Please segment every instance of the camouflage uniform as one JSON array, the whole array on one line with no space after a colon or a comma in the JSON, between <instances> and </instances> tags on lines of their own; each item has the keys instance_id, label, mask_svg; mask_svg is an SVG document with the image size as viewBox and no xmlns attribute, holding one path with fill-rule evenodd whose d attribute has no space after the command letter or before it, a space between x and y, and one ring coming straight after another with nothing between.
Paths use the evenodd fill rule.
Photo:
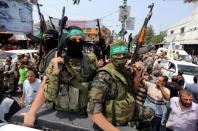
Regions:
<instances>
[{"instance_id":1,"label":"camouflage uniform","mask_svg":"<svg viewBox=\"0 0 198 131\"><path fill-rule=\"evenodd\" d=\"M47 54L43 59L43 61L42 59L39 65L38 70L40 74L40 79L43 79L44 74L45 76L45 71L47 68L51 60L52 59L53 59L55 55L55 51L57 51L57 48L55 48L53 49L47 53Z\"/></svg>"},{"instance_id":2,"label":"camouflage uniform","mask_svg":"<svg viewBox=\"0 0 198 131\"><path fill-rule=\"evenodd\" d=\"M28 60L30 61L25 62L25 64L26 68L30 69L33 68L33 64L32 61Z\"/></svg>"},{"instance_id":3,"label":"camouflage uniform","mask_svg":"<svg viewBox=\"0 0 198 131\"><path fill-rule=\"evenodd\" d=\"M89 93L89 100L88 104L87 109L88 114L103 113L104 115L108 120L109 121L116 126L117 125L126 125L131 121L147 123L151 124L151 120L152 120L154 115L154 111L151 108L147 107L141 107L143 106L133 104L134 107L129 111L128 112L126 108L124 108L126 104L130 104L130 102L128 103L121 103L123 101L118 100L119 102L115 103L119 105L119 103L120 102L120 104L121 109L118 109L115 105L115 108L113 105L111 109L113 113L111 115L108 112L109 104L112 100L116 101L122 91L119 89L123 90L124 89L124 93L127 94L129 93L134 99L133 95L130 90L132 81L127 75L124 75L126 77L118 80L123 82L120 83L126 83L124 84L123 84L124 88L120 86L116 81L115 78L117 79L118 73L117 76L113 77L106 69L101 68L98 72L94 78L92 83L92 87ZM118 121L122 119L117 119L113 118L118 114L122 116L126 116L126 118L130 121L125 121L127 120L123 119L125 122ZM107 66L111 67L111 71L116 70L111 66L113 65L109 66L110 62ZM121 99L128 99L126 95ZM121 115L120 113L115 110L120 110ZM110 115L112 118L109 118ZM124 74L121 74L119 75L123 75ZM128 118L131 117L130 119Z\"/></svg>"},{"instance_id":4,"label":"camouflage uniform","mask_svg":"<svg viewBox=\"0 0 198 131\"><path fill-rule=\"evenodd\" d=\"M16 58L18 59L15 61L15 73L14 71L15 79L15 85L18 85L19 77L20 77L19 74L19 67L18 67L20 62L23 60L21 59Z\"/></svg>"},{"instance_id":5,"label":"camouflage uniform","mask_svg":"<svg viewBox=\"0 0 198 131\"><path fill-rule=\"evenodd\" d=\"M8 87L6 88L10 89L11 92L14 92L15 84L14 86L15 78L15 74L14 73L16 69L16 67L14 63L11 64L11 63L6 62L4 66L3 73L4 71L4 87Z\"/></svg>"},{"instance_id":6,"label":"camouflage uniform","mask_svg":"<svg viewBox=\"0 0 198 131\"><path fill-rule=\"evenodd\" d=\"M48 100L47 105L50 109L51 108L55 107L55 109L70 112L74 112L82 114L85 114L88 99L88 95L89 85L92 79L94 71L96 70L96 59L95 55L91 54L83 54L83 58L73 58L66 56L64 58L64 63L65 67L63 69L59 74L60 75L52 75L52 73L54 69L53 63L51 62L46 70L46 80L44 86L44 93L47 100Z\"/></svg>"}]
</instances>

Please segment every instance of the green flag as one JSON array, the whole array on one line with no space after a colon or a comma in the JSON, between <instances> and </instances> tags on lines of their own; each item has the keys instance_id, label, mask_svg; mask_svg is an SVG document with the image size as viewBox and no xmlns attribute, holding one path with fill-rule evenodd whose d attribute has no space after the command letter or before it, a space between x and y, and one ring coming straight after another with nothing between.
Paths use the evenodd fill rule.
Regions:
<instances>
[{"instance_id":1,"label":"green flag","mask_svg":"<svg viewBox=\"0 0 198 131\"><path fill-rule=\"evenodd\" d=\"M131 48L134 48L134 46L133 42L129 43L131 44Z\"/></svg>"}]
</instances>

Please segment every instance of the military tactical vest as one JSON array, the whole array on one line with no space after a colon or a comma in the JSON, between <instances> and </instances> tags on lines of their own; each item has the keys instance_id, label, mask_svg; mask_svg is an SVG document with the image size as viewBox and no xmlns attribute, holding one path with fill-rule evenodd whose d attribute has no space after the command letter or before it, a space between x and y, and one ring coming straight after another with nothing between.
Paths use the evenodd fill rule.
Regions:
<instances>
[{"instance_id":1,"label":"military tactical vest","mask_svg":"<svg viewBox=\"0 0 198 131\"><path fill-rule=\"evenodd\" d=\"M57 50L57 48L53 48L55 49L50 50L44 58L43 61L43 63L39 65L39 72L41 72L43 74L45 71L47 67L46 66L48 58L51 54Z\"/></svg>"},{"instance_id":2,"label":"military tactical vest","mask_svg":"<svg viewBox=\"0 0 198 131\"><path fill-rule=\"evenodd\" d=\"M90 88L90 83L93 77L93 74L96 69L96 61L95 57L94 57L89 54L83 54L83 58L76 62L76 60L72 58L70 58L66 56L64 60L65 62L64 66L65 65L64 69L60 72L59 77L60 86L59 84L59 91L56 100L54 101L54 105L57 110L61 110L69 112L73 112L83 114L85 114L88 101L88 92Z\"/></svg>"},{"instance_id":3,"label":"military tactical vest","mask_svg":"<svg viewBox=\"0 0 198 131\"><path fill-rule=\"evenodd\" d=\"M124 75L117 71L115 67L112 63L110 63L108 64L102 68L99 69L99 71L105 71L109 73L113 79L116 84L118 92L118 94L116 97L116 98L110 100L106 100L105 105L105 111L104 113L108 120L109 121L114 124L117 125L123 125L132 120L133 115L134 111L135 103L134 97L132 95L129 91L129 89L131 86L132 85L128 80L127 76Z\"/></svg>"}]
</instances>

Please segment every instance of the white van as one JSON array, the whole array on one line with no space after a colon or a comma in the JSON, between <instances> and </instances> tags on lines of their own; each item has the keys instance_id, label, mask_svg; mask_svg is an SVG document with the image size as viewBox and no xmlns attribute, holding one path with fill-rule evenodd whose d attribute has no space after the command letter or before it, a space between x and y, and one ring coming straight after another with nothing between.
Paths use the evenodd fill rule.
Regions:
<instances>
[{"instance_id":1,"label":"white van","mask_svg":"<svg viewBox=\"0 0 198 131\"><path fill-rule=\"evenodd\" d=\"M161 71L163 75L168 76L170 82L172 76L177 75L178 75L178 71L182 71L183 72L183 76L185 80L185 83L194 83L193 80L194 76L197 75L198 75L198 65L193 64L188 62L183 61L167 60L162 60L161 63L161 65L167 69L171 70L169 71L162 69ZM156 61L155 64L157 63Z\"/></svg>"},{"instance_id":2,"label":"white van","mask_svg":"<svg viewBox=\"0 0 198 131\"><path fill-rule=\"evenodd\" d=\"M37 50L27 50L29 49L25 50L26 49L22 50L12 50L0 52L0 63L1 61L4 65L6 61L6 57L9 56L13 57L12 58L12 63L16 61L17 59L17 54L29 54L30 58L31 61L33 57L33 54L37 53Z\"/></svg>"}]
</instances>

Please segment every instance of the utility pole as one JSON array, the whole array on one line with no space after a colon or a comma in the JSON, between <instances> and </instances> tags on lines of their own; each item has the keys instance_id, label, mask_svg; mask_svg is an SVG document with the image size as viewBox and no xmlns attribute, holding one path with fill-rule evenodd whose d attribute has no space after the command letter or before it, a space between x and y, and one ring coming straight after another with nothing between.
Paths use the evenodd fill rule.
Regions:
<instances>
[{"instance_id":1,"label":"utility pole","mask_svg":"<svg viewBox=\"0 0 198 131\"><path fill-rule=\"evenodd\" d=\"M127 5L127 0L123 0L123 4L124 5L120 6L120 16L119 20L120 20L122 24L121 35L121 39L125 40L124 39L124 35L125 31L126 20L128 16Z\"/></svg>"}]
</instances>

